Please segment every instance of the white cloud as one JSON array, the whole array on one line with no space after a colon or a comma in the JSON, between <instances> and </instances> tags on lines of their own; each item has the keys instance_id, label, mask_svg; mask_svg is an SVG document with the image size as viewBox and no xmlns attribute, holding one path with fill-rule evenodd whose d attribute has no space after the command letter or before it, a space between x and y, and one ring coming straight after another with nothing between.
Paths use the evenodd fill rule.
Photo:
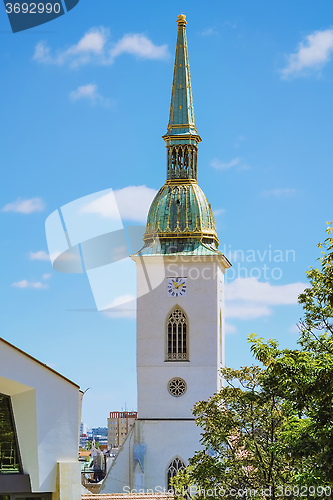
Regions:
<instances>
[{"instance_id":1,"label":"white cloud","mask_svg":"<svg viewBox=\"0 0 333 500\"><path fill-rule=\"evenodd\" d=\"M235 158L229 162L225 163L226 162L222 162L216 158L211 161L210 165L214 168L218 170L225 170L235 166L239 165L240 161L240 157L237 157Z\"/></svg>"},{"instance_id":2,"label":"white cloud","mask_svg":"<svg viewBox=\"0 0 333 500\"><path fill-rule=\"evenodd\" d=\"M306 70L319 70L324 64L328 62L333 51L333 28L321 31L316 31L306 37L304 41L299 44L295 53L289 55L287 65L284 69L281 70L282 77L286 79L292 77L303 76L306 72Z\"/></svg>"},{"instance_id":3,"label":"white cloud","mask_svg":"<svg viewBox=\"0 0 333 500\"><path fill-rule=\"evenodd\" d=\"M238 278L226 285L225 291L226 303L226 317L231 317L243 319L254 319L260 317L272 315L273 311L270 306L283 305L290 305L298 303L298 296L308 285L300 282L283 285L272 285L268 282L263 283L254 278Z\"/></svg>"},{"instance_id":4,"label":"white cloud","mask_svg":"<svg viewBox=\"0 0 333 500\"><path fill-rule=\"evenodd\" d=\"M121 54L126 53L138 56L138 57L148 59L167 59L169 55L167 45L155 46L145 35L141 34L125 34L122 39L117 42L110 52L111 59L113 59Z\"/></svg>"},{"instance_id":5,"label":"white cloud","mask_svg":"<svg viewBox=\"0 0 333 500\"><path fill-rule=\"evenodd\" d=\"M99 214L103 217L107 217L116 220L118 219L120 213L122 220L130 220L145 223L150 205L157 191L144 185L142 186L130 186L117 190L113 191L117 205L115 206L109 194L104 195L90 203L82 209L83 212L90 213L95 213Z\"/></svg>"},{"instance_id":6,"label":"white cloud","mask_svg":"<svg viewBox=\"0 0 333 500\"><path fill-rule=\"evenodd\" d=\"M41 41L36 45L34 54L33 59L39 62L46 63L50 63L54 62L51 57L50 54L50 49L47 45L45 41Z\"/></svg>"},{"instance_id":7,"label":"white cloud","mask_svg":"<svg viewBox=\"0 0 333 500\"><path fill-rule=\"evenodd\" d=\"M91 52L99 54L102 53L109 34L109 32L103 28L98 28L100 29L93 28L82 37L76 46L75 45L71 48L72 52L76 53L85 52Z\"/></svg>"},{"instance_id":8,"label":"white cloud","mask_svg":"<svg viewBox=\"0 0 333 500\"><path fill-rule=\"evenodd\" d=\"M272 310L265 306L261 306L255 305L251 306L239 304L240 305L232 305L226 304L225 310L225 314L227 318L253 319L264 316L268 316L272 314Z\"/></svg>"},{"instance_id":9,"label":"white cloud","mask_svg":"<svg viewBox=\"0 0 333 500\"><path fill-rule=\"evenodd\" d=\"M30 282L26 280L22 280L22 281L15 283L14 283L10 286L17 288L23 289L28 288L39 289L43 289L48 288L48 285L40 282Z\"/></svg>"},{"instance_id":10,"label":"white cloud","mask_svg":"<svg viewBox=\"0 0 333 500\"><path fill-rule=\"evenodd\" d=\"M89 203L80 209L82 213L92 213L100 215L103 217L108 218L115 220L119 220L119 213L118 206L114 203L112 193L107 194L102 196Z\"/></svg>"},{"instance_id":11,"label":"white cloud","mask_svg":"<svg viewBox=\"0 0 333 500\"><path fill-rule=\"evenodd\" d=\"M50 259L50 257L48 253L43 250L35 252L30 252L29 255L30 260L45 260L49 261Z\"/></svg>"},{"instance_id":12,"label":"white cloud","mask_svg":"<svg viewBox=\"0 0 333 500\"><path fill-rule=\"evenodd\" d=\"M46 280L51 278L51 274L43 274L42 277L42 279Z\"/></svg>"},{"instance_id":13,"label":"white cloud","mask_svg":"<svg viewBox=\"0 0 333 500\"><path fill-rule=\"evenodd\" d=\"M238 278L226 285L226 300L234 300L239 299L251 302L257 302L266 303L272 305L293 304L297 304L298 295L303 292L307 285L301 282L284 285L272 285L268 282L259 282L256 278L252 278Z\"/></svg>"},{"instance_id":14,"label":"white cloud","mask_svg":"<svg viewBox=\"0 0 333 500\"><path fill-rule=\"evenodd\" d=\"M1 211L8 212L14 212L28 214L35 212L43 211L45 207L44 201L40 198L33 198L29 199L24 199L26 200L19 199L14 202L8 204L3 207Z\"/></svg>"},{"instance_id":15,"label":"white cloud","mask_svg":"<svg viewBox=\"0 0 333 500\"><path fill-rule=\"evenodd\" d=\"M261 196L266 197L273 197L277 198L288 197L292 197L296 195L297 194L297 190L293 188L281 188L283 189L275 188L277 189L269 190L265 190L260 193Z\"/></svg>"},{"instance_id":16,"label":"white cloud","mask_svg":"<svg viewBox=\"0 0 333 500\"><path fill-rule=\"evenodd\" d=\"M150 59L165 59L169 57L167 45L156 46L145 34L126 34L117 42L113 44L109 41L110 35L109 30L102 27L98 28L93 28L83 35L77 44L73 45L68 48L53 54L50 48L45 41L41 41L36 45L33 59L39 63L61 65L67 64L73 68L92 63L103 65L112 64L115 58L125 53L131 54L141 58Z\"/></svg>"},{"instance_id":17,"label":"white cloud","mask_svg":"<svg viewBox=\"0 0 333 500\"><path fill-rule=\"evenodd\" d=\"M97 84L88 84L86 85L80 86L77 90L70 92L69 96L72 101L82 100L83 99L88 100L92 104L96 104L98 103L109 107L111 100L102 96L97 92Z\"/></svg>"},{"instance_id":18,"label":"white cloud","mask_svg":"<svg viewBox=\"0 0 333 500\"><path fill-rule=\"evenodd\" d=\"M156 189L149 188L144 185L140 186L129 186L119 190L114 191L115 196L122 219L126 220L130 220L138 222L146 223L147 216L149 208L153 199L157 193Z\"/></svg>"},{"instance_id":19,"label":"white cloud","mask_svg":"<svg viewBox=\"0 0 333 500\"><path fill-rule=\"evenodd\" d=\"M54 55L51 54L51 50L45 41L41 41L36 45L33 59L40 63L48 64L63 65L68 62L71 67L77 67L81 65L87 64L95 58L99 57L103 58L105 45L107 41L109 34L108 30L102 28L93 28L86 33L84 35L77 44L74 45L63 51L59 51Z\"/></svg>"}]
</instances>

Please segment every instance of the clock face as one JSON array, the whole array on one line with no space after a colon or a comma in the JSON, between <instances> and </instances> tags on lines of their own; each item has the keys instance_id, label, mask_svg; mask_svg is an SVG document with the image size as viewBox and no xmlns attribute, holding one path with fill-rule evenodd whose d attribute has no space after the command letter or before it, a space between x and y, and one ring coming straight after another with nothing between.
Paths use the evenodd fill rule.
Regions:
<instances>
[{"instance_id":1,"label":"clock face","mask_svg":"<svg viewBox=\"0 0 333 500\"><path fill-rule=\"evenodd\" d=\"M181 277L174 277L172 278L168 277L167 280L167 294L169 297L173 297L186 296L187 288L187 278Z\"/></svg>"}]
</instances>

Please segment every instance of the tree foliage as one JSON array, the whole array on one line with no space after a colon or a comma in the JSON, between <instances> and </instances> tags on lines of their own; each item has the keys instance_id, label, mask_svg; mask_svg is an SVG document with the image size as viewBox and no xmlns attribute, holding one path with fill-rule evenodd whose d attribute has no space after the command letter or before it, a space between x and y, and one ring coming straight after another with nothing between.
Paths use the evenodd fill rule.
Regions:
<instances>
[{"instance_id":1,"label":"tree foliage","mask_svg":"<svg viewBox=\"0 0 333 500\"><path fill-rule=\"evenodd\" d=\"M307 275L310 284L298 298L303 307L305 317L299 322L300 336L297 349L280 349L276 340L263 340L252 334L249 338L253 355L264 367L246 367L239 370L227 369L221 370L227 386L208 400L197 403L194 410L197 423L202 427L202 442L204 449L196 453L185 472L177 475L173 482L178 497L189 498L188 491L191 485L197 498L207 498L206 492L210 489L210 497L239 498L246 496L253 498L300 498L323 498L323 487L333 487L333 223L329 222L327 229L327 236L324 242L318 245L322 250L318 268L309 268ZM305 495L300 495L301 488L305 488Z\"/></svg>"},{"instance_id":2,"label":"tree foliage","mask_svg":"<svg viewBox=\"0 0 333 500\"><path fill-rule=\"evenodd\" d=\"M286 447L295 460L302 459L303 466L298 473L297 478L308 484L328 484L333 487L333 237L332 239L333 227L330 221L327 228L327 237L324 242L317 244L322 250L318 268L309 268L307 275L310 285L299 297L299 303L303 305L304 317L299 323L300 337L298 341L299 349L278 349L277 344L267 342L250 335L251 349L257 359L267 367L263 384L266 389L276 390L279 397L290 403L297 414L291 419L282 436Z\"/></svg>"},{"instance_id":3,"label":"tree foliage","mask_svg":"<svg viewBox=\"0 0 333 500\"><path fill-rule=\"evenodd\" d=\"M333 222L328 222L326 232L327 236L323 243L319 243L318 247L322 249L322 256L319 260L320 264L320 269L310 267L306 274L309 280L311 286L304 291L299 297L299 303L303 305L304 313L304 318L300 325L301 334L300 345L306 350L311 350L317 352L323 351L333 354L333 236Z\"/></svg>"},{"instance_id":4,"label":"tree foliage","mask_svg":"<svg viewBox=\"0 0 333 500\"><path fill-rule=\"evenodd\" d=\"M262 383L264 371L256 365L238 370L226 368L221 371L227 385L207 401L201 401L195 405L194 413L198 425L203 428L202 443L205 449L196 453L190 461L191 467L174 481L175 491L184 497L183 488L192 491L197 498L205 498L209 489L209 496L228 498L235 498L235 492L257 498L263 499L263 491L269 491L268 497L275 498L282 486L291 482L293 478L293 461L280 450L279 437L292 413L291 405L285 404L272 389L264 390Z\"/></svg>"}]
</instances>

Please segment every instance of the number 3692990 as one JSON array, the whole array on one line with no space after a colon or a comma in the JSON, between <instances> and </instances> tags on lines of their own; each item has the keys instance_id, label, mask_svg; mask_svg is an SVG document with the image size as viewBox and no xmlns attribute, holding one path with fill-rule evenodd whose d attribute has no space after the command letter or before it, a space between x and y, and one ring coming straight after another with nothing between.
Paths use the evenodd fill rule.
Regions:
<instances>
[{"instance_id":1,"label":"number 3692990","mask_svg":"<svg viewBox=\"0 0 333 500\"><path fill-rule=\"evenodd\" d=\"M22 5L18 3L6 3L6 11L8 14L15 13L31 13L29 14L38 13L43 13L45 12L49 14L53 12L57 14L60 13L61 7L59 3L52 4L50 3L37 3L39 4L33 3L22 3Z\"/></svg>"}]
</instances>

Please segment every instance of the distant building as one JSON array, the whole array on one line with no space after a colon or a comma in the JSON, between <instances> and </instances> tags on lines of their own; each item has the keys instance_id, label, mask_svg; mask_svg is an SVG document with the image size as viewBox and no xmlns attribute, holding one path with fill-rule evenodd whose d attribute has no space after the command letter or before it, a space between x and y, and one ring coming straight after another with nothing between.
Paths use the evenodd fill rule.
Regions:
<instances>
[{"instance_id":1,"label":"distant building","mask_svg":"<svg viewBox=\"0 0 333 500\"><path fill-rule=\"evenodd\" d=\"M108 433L108 428L106 427L96 427L98 428L93 428L91 429L93 437L96 439L96 436L102 436L107 437Z\"/></svg>"},{"instance_id":2,"label":"distant building","mask_svg":"<svg viewBox=\"0 0 333 500\"><path fill-rule=\"evenodd\" d=\"M81 431L85 429L85 432L81 432L80 435L80 446L83 448L87 448L88 444L88 440L91 444L93 440L100 445L107 446L108 444L108 428L106 427L100 427L89 429L87 429L86 425L84 428L82 422L81 424Z\"/></svg>"},{"instance_id":3,"label":"distant building","mask_svg":"<svg viewBox=\"0 0 333 500\"><path fill-rule=\"evenodd\" d=\"M108 418L108 444L109 448L117 448L121 446L125 439L128 433L131 429L137 417L137 412L110 412L110 418Z\"/></svg>"},{"instance_id":4,"label":"distant building","mask_svg":"<svg viewBox=\"0 0 333 500\"><path fill-rule=\"evenodd\" d=\"M100 444L98 445L107 445L108 443L108 428L106 427L98 427L96 428L92 428L92 439L96 439L94 440Z\"/></svg>"},{"instance_id":5,"label":"distant building","mask_svg":"<svg viewBox=\"0 0 333 500\"><path fill-rule=\"evenodd\" d=\"M85 434L87 434L87 425L83 422L81 422L80 427L80 435Z\"/></svg>"},{"instance_id":6,"label":"distant building","mask_svg":"<svg viewBox=\"0 0 333 500\"><path fill-rule=\"evenodd\" d=\"M88 440L88 438L87 434L80 434L80 440L79 444L81 448L86 449Z\"/></svg>"}]
</instances>

